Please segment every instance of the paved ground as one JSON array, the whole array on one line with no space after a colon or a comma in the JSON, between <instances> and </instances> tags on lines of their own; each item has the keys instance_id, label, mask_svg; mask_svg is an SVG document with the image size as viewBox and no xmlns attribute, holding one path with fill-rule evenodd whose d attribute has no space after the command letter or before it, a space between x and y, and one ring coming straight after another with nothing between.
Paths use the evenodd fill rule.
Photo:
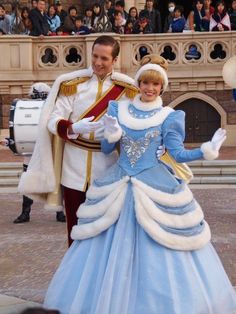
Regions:
<instances>
[{"instance_id":1,"label":"paved ground","mask_svg":"<svg viewBox=\"0 0 236 314\"><path fill-rule=\"evenodd\" d=\"M16 225L12 223L13 219L19 214L21 203L21 196L17 194L2 193L0 196L0 224L1 236L0 243L0 314L18 314L21 309L27 306L35 306L42 303L49 282L67 248L66 233L66 226L62 223L56 222L55 213L46 211L42 209L42 203L38 202L33 205L30 222L25 224ZM212 230L212 241L220 257L233 285L236 287L236 194L234 189L200 189L193 190L196 197L204 210L206 218ZM13 155L7 148L0 148L0 162L10 162L23 161L22 157ZM219 159L236 159L236 148L231 148L225 147L222 151Z\"/></svg>"},{"instance_id":2,"label":"paved ground","mask_svg":"<svg viewBox=\"0 0 236 314\"><path fill-rule=\"evenodd\" d=\"M35 204L33 208L30 222L25 224L16 225L11 222L18 215L21 199L20 195L13 194L0 194L0 228L1 232L0 251L0 294L3 294L41 303L42 302L49 282L65 251L67 246L65 224L56 222L54 213L43 210L41 203ZM213 236L213 242L233 285L236 285L236 199L235 190L225 189L220 190L194 190L194 194L204 209L207 220L210 224Z\"/></svg>"}]
</instances>

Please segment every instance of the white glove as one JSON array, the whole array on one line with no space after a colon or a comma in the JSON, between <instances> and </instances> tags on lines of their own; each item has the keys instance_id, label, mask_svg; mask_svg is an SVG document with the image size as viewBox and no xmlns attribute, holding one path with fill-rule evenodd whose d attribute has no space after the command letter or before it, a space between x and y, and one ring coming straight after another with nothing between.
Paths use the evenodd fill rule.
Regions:
<instances>
[{"instance_id":1,"label":"white glove","mask_svg":"<svg viewBox=\"0 0 236 314\"><path fill-rule=\"evenodd\" d=\"M122 129L118 123L116 117L114 117L110 116L106 114L103 116L104 132L104 138L108 140L109 143L114 143L119 141L122 135Z\"/></svg>"},{"instance_id":2,"label":"white glove","mask_svg":"<svg viewBox=\"0 0 236 314\"><path fill-rule=\"evenodd\" d=\"M157 150L156 153L156 155L157 159L161 159L160 158L165 152L165 145L163 144L164 145L160 145Z\"/></svg>"},{"instance_id":3,"label":"white glove","mask_svg":"<svg viewBox=\"0 0 236 314\"><path fill-rule=\"evenodd\" d=\"M219 128L214 134L211 140L212 148L213 150L218 151L219 151L219 150L226 138L226 130L224 129Z\"/></svg>"},{"instance_id":4,"label":"white glove","mask_svg":"<svg viewBox=\"0 0 236 314\"><path fill-rule=\"evenodd\" d=\"M79 121L72 124L72 129L75 134L80 134L93 132L100 128L102 125L103 124L99 121L100 122L91 122L94 118L94 116L86 118L84 118Z\"/></svg>"},{"instance_id":5,"label":"white glove","mask_svg":"<svg viewBox=\"0 0 236 314\"><path fill-rule=\"evenodd\" d=\"M105 130L110 133L114 133L118 131L120 127L119 125L116 117L113 117L107 114L105 114L103 118L103 122Z\"/></svg>"},{"instance_id":6,"label":"white glove","mask_svg":"<svg viewBox=\"0 0 236 314\"><path fill-rule=\"evenodd\" d=\"M219 128L215 133L212 138L211 141L204 143L201 146L201 150L203 154L204 159L208 160L212 160L216 159L219 155L219 150L226 138L226 130L224 129Z\"/></svg>"}]
</instances>

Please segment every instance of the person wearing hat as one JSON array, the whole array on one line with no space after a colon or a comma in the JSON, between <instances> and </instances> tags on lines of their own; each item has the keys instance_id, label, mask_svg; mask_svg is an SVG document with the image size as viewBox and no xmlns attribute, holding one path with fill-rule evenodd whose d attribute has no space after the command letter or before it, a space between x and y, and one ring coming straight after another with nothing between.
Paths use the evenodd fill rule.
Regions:
<instances>
[{"instance_id":1,"label":"person wearing hat","mask_svg":"<svg viewBox=\"0 0 236 314\"><path fill-rule=\"evenodd\" d=\"M109 156L119 144L120 153L118 161L104 172L102 176L94 181L88 190L86 201L78 208L78 224L72 228L72 238L75 240L63 259L50 284L44 303L47 308L55 308L63 313L132 314L159 313L163 314L178 313L230 314L236 310L236 296L218 257L210 241L210 230L200 206L184 181L176 177L156 156L156 150L160 144L164 144L173 158L180 163L200 159L212 160L218 156L220 148L226 137L225 130L218 129L211 140L192 150L186 150L183 145L184 135L184 112L163 105L161 96L168 86L167 61L158 55L146 55L141 61L141 66L134 79L140 92L133 100L110 101L108 112L104 117L104 138L101 150Z\"/></svg>"},{"instance_id":2,"label":"person wearing hat","mask_svg":"<svg viewBox=\"0 0 236 314\"><path fill-rule=\"evenodd\" d=\"M62 27L64 25L64 21L67 15L67 13L63 8L62 3L59 1L57 1L55 5L56 7L57 14L60 18L61 24Z\"/></svg>"}]
</instances>

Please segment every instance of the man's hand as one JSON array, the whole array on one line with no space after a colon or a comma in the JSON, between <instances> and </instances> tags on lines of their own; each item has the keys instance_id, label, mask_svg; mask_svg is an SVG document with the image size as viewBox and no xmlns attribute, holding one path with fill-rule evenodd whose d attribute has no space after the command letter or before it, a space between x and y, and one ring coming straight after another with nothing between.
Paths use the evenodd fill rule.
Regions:
<instances>
[{"instance_id":1,"label":"man's hand","mask_svg":"<svg viewBox=\"0 0 236 314\"><path fill-rule=\"evenodd\" d=\"M74 134L80 134L93 132L100 128L102 125L102 123L100 122L91 122L94 118L94 116L86 118L84 118L79 121L72 124L71 127L72 130Z\"/></svg>"}]
</instances>

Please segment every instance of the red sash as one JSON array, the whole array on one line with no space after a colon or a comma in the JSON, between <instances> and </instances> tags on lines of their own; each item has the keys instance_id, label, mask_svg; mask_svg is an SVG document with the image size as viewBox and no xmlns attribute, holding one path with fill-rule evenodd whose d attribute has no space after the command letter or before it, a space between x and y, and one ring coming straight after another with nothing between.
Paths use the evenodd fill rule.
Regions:
<instances>
[{"instance_id":1,"label":"red sash","mask_svg":"<svg viewBox=\"0 0 236 314\"><path fill-rule=\"evenodd\" d=\"M79 120L81 120L81 119L93 116L95 117L93 121L97 121L107 110L108 104L110 100L118 100L122 95L124 93L125 87L118 85L112 85L101 97L100 99L99 99L93 104L89 107L87 111L86 111L80 116Z\"/></svg>"},{"instance_id":2,"label":"red sash","mask_svg":"<svg viewBox=\"0 0 236 314\"><path fill-rule=\"evenodd\" d=\"M100 119L106 112L108 107L108 104L110 100L117 100L122 96L125 91L125 87L118 85L112 85L96 102L89 107L87 111L82 114L79 118L79 120L89 117L93 116L95 117L93 121L96 121ZM93 138L87 139L84 138L79 136L77 139L67 139L67 142L69 142L73 145L77 146L88 151L101 151L101 145L100 141L93 140Z\"/></svg>"}]
</instances>

